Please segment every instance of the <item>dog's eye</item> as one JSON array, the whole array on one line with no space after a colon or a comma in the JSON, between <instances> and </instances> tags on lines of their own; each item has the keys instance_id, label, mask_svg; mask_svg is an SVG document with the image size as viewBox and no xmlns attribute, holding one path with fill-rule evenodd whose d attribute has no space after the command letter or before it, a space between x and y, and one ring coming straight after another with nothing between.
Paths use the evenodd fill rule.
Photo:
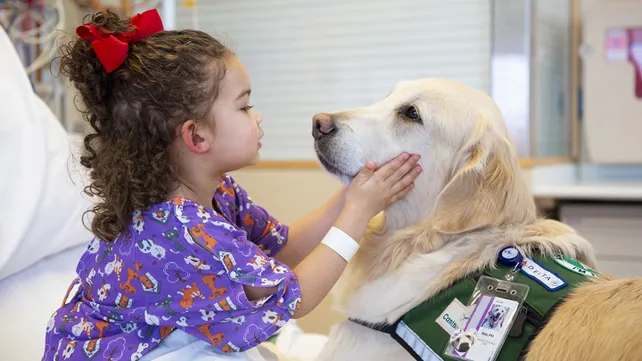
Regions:
<instances>
[{"instance_id":1,"label":"dog's eye","mask_svg":"<svg viewBox=\"0 0 642 361\"><path fill-rule=\"evenodd\" d=\"M422 122L420 115L415 106L410 106L406 108L404 112L404 116L408 119L414 122Z\"/></svg>"}]
</instances>

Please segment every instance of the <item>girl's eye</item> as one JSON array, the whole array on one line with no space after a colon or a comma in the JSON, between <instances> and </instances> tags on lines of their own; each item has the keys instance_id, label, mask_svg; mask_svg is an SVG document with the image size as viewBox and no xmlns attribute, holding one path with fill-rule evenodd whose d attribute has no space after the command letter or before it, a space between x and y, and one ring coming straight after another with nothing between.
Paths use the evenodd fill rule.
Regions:
<instances>
[{"instance_id":1,"label":"girl's eye","mask_svg":"<svg viewBox=\"0 0 642 361\"><path fill-rule=\"evenodd\" d=\"M241 109L246 112L253 108L255 106L251 105L249 105L243 108Z\"/></svg>"}]
</instances>

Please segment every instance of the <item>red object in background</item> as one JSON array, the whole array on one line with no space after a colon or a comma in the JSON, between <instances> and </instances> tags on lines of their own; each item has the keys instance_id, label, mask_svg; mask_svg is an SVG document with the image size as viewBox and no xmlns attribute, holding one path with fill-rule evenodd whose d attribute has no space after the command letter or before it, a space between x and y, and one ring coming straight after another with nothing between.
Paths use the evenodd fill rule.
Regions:
<instances>
[{"instance_id":1,"label":"red object in background","mask_svg":"<svg viewBox=\"0 0 642 361\"><path fill-rule=\"evenodd\" d=\"M635 29L627 29L629 42L628 43L628 60L633 64L635 71L635 94L638 99L642 99L642 28Z\"/></svg>"}]
</instances>

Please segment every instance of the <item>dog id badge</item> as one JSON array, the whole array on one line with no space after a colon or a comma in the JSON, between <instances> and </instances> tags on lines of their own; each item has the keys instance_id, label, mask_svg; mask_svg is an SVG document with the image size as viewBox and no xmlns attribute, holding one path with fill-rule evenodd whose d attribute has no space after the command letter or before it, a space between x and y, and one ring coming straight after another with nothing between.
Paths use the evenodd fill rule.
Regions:
<instances>
[{"instance_id":1,"label":"dog id badge","mask_svg":"<svg viewBox=\"0 0 642 361\"><path fill-rule=\"evenodd\" d=\"M466 307L472 310L465 323L451 335L450 340L442 354L449 358L470 361L492 361L496 359L509 333L525 299L529 291L529 286L486 276L481 276Z\"/></svg>"}]
</instances>

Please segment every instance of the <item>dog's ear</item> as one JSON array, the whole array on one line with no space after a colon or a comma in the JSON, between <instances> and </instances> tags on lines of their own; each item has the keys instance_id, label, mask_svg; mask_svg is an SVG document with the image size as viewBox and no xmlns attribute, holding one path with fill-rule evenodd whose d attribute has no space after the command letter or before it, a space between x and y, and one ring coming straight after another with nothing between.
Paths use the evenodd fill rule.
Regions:
<instances>
[{"instance_id":1,"label":"dog's ear","mask_svg":"<svg viewBox=\"0 0 642 361\"><path fill-rule=\"evenodd\" d=\"M436 206L432 216L433 226L437 231L447 234L456 234L476 229L508 223L519 223L535 219L535 205L520 172L519 164L512 145L508 138L491 131L487 118L477 122L478 126L458 158L462 160L452 173L453 175L437 198Z\"/></svg>"}]
</instances>

